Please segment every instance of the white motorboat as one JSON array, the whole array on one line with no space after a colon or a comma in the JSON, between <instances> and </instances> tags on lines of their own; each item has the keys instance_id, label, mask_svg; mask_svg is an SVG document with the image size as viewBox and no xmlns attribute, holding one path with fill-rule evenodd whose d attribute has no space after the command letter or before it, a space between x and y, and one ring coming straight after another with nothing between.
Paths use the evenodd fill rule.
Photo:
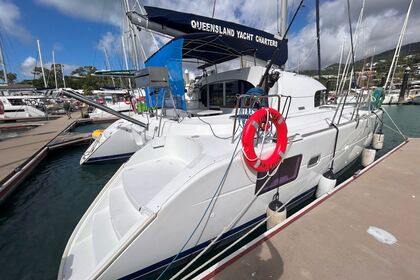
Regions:
<instances>
[{"instance_id":1,"label":"white motorboat","mask_svg":"<svg viewBox=\"0 0 420 280\"><path fill-rule=\"evenodd\" d=\"M25 100L33 99L31 100L38 98L35 96L30 97L26 96L0 96L0 101L3 104L4 110L3 118L17 118L40 117L45 117L46 115L44 112L28 104ZM43 99L45 97L39 96L39 99Z\"/></svg>"},{"instance_id":2,"label":"white motorboat","mask_svg":"<svg viewBox=\"0 0 420 280\"><path fill-rule=\"evenodd\" d=\"M99 102L115 111L131 116L134 115L133 109L131 104L130 97L128 97L128 90L120 90L103 89L99 90L95 90L91 93L99 96ZM109 118L114 116L106 112L99 109L95 108L93 112L88 115L92 118Z\"/></svg>"},{"instance_id":3,"label":"white motorboat","mask_svg":"<svg viewBox=\"0 0 420 280\"><path fill-rule=\"evenodd\" d=\"M411 84L411 86L409 90L407 101L411 102L411 103L416 105L420 105L420 81L412 81Z\"/></svg>"},{"instance_id":4,"label":"white motorboat","mask_svg":"<svg viewBox=\"0 0 420 280\"><path fill-rule=\"evenodd\" d=\"M392 105L399 104L399 98L400 94L399 91L392 90L390 91L385 93L384 99L382 103L382 104L387 105Z\"/></svg>"},{"instance_id":5,"label":"white motorboat","mask_svg":"<svg viewBox=\"0 0 420 280\"><path fill-rule=\"evenodd\" d=\"M120 168L101 191L79 222L69 240L63 254L57 279L134 279L161 269L175 261L183 261L188 256L201 250L228 225L233 225L223 236L222 241L240 234L265 217L266 208L277 191L282 203L294 201L313 195L320 180L327 171L338 173L359 157L363 149L370 144L375 129L380 125L382 112L359 104L348 106L324 105L324 87L312 78L281 71L272 71L268 82L264 67L255 66L205 76L196 84L201 110L196 111L197 116L205 109L220 113L206 117L162 118L149 122L150 129L146 131L137 130L132 126L126 136L139 137L134 155ZM240 55L244 45L231 40L229 48L218 41L219 36L192 34L177 37L165 45L175 51L182 49L182 56L199 57L206 62L213 61L221 62L230 60L233 52ZM231 90L228 84L246 83L251 86L260 85L259 81L268 87L268 95L243 95L241 89ZM241 141L254 144L254 134L248 132L261 129L262 137L257 137L256 149L262 151L255 159L242 150ZM154 14L166 14L165 20L184 18L191 15L161 9L145 7L150 17ZM257 30L245 29L254 35L266 39L285 53L280 42L271 35ZM278 160L283 156L283 162L270 170L258 171L266 162L269 154ZM272 120L270 127L266 118L247 122L254 115L257 100L263 113ZM226 22L199 16L195 25L204 22L227 26ZM274 118L264 105L280 111L283 117ZM285 56L280 55L273 63L281 66L285 61ZM253 48L255 57L262 57L261 48ZM229 22L230 27L240 31L245 28ZM208 51L204 51L195 42L199 42ZM122 127L124 123L120 121L114 128ZM180 62L179 52L173 59ZM240 104L238 110L233 110L234 104ZM188 17L187 25L193 20ZM167 48L165 54L172 53ZM212 56L217 50L218 56Z\"/></svg>"}]
</instances>

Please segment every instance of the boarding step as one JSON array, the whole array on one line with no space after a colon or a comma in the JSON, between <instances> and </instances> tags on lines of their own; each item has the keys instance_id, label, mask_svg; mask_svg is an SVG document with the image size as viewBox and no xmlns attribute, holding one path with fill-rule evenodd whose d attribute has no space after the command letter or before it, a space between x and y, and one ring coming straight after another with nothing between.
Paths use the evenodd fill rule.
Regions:
<instances>
[{"instance_id":1,"label":"boarding step","mask_svg":"<svg viewBox=\"0 0 420 280\"><path fill-rule=\"evenodd\" d=\"M105 207L95 214L93 218L92 235L92 241L93 249L96 261L98 263L110 252L114 250L118 244L118 237L111 222L111 218L108 207Z\"/></svg>"},{"instance_id":2,"label":"boarding step","mask_svg":"<svg viewBox=\"0 0 420 280\"><path fill-rule=\"evenodd\" d=\"M125 190L121 184L116 187L110 190L109 201L109 208L112 224L117 235L120 240L133 226L135 226L140 220L140 213L131 202L127 196Z\"/></svg>"}]
</instances>

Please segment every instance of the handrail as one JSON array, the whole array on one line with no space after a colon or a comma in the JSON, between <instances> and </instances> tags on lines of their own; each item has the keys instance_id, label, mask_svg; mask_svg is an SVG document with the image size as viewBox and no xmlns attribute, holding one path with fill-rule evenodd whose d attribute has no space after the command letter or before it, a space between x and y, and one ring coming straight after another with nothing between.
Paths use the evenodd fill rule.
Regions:
<instances>
[{"instance_id":1,"label":"handrail","mask_svg":"<svg viewBox=\"0 0 420 280\"><path fill-rule=\"evenodd\" d=\"M234 143L236 128L236 124L238 117L238 110L240 107L241 102L244 100L245 102L249 100L250 104L254 104L255 101L261 101L262 99L277 98L277 109L280 113L281 97L286 97L286 100L283 106L281 113L285 120L287 117L289 112L291 101L291 96L278 95L278 94L259 95L241 94L237 99L235 109L234 123L233 127L232 138L232 143ZM287 110L285 115L284 113L287 107Z\"/></svg>"},{"instance_id":2,"label":"handrail","mask_svg":"<svg viewBox=\"0 0 420 280\"><path fill-rule=\"evenodd\" d=\"M146 129L148 129L148 124L147 124L135 119L116 111L111 109L108 107L98 103L80 94L73 90L69 89L60 89L60 92L65 95L76 99L82 102L109 113L119 118L124 119L130 122L140 126Z\"/></svg>"}]
</instances>

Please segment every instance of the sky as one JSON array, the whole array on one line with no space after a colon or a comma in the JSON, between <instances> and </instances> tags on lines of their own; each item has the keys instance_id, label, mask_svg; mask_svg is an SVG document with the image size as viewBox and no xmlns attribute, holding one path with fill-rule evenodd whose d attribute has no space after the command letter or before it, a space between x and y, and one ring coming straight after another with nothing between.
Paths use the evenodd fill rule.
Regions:
<instances>
[{"instance_id":1,"label":"sky","mask_svg":"<svg viewBox=\"0 0 420 280\"><path fill-rule=\"evenodd\" d=\"M18 74L19 79L33 79L31 72L35 65L39 65L36 40L40 40L44 65L50 67L54 50L57 63L64 64L66 75L79 66L92 65L100 69L106 69L103 47L107 48L111 69L120 69L124 68L121 41L121 27L125 20L120 0L0 0L0 37L4 50L4 54L7 70ZM356 59L393 48L396 46L410 0L366 0L362 25L357 34ZM345 45L345 51L349 50L349 30L346 0L321 0L320 12L321 16L321 47L322 67L338 62L340 57L341 44ZM285 68L290 70L305 69L314 69L316 65L315 0L306 0L289 32L289 58ZM235 22L274 33L277 25L277 0L216 0L215 17L221 19ZM138 4L161 7L211 17L214 0L204 1L178 0L141 0ZM420 3L414 3L403 44L420 41ZM155 41L149 33L141 32L141 40L146 56L150 56L156 49ZM350 5L353 33L364 0L350 0ZM288 0L289 21L301 0ZM129 0L131 6L137 7L135 0ZM157 43L164 42L157 37Z\"/></svg>"}]
</instances>

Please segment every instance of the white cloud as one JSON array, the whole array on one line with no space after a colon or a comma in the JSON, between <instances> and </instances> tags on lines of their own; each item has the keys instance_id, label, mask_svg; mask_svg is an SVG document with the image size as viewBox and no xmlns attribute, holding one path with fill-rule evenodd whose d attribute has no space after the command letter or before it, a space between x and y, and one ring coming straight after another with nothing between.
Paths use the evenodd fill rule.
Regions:
<instances>
[{"instance_id":1,"label":"white cloud","mask_svg":"<svg viewBox=\"0 0 420 280\"><path fill-rule=\"evenodd\" d=\"M30 56L28 56L21 64L20 66L21 72L25 77L33 77L33 74L31 73L36 65L36 60L34 57Z\"/></svg>"},{"instance_id":2,"label":"white cloud","mask_svg":"<svg viewBox=\"0 0 420 280\"><path fill-rule=\"evenodd\" d=\"M395 48L399 37L405 15L409 5L409 0L394 1L392 0L367 0L365 8L364 17L357 46L356 59L360 59L366 56L372 55L374 50L376 54L389 49ZM347 53L350 47L349 30L347 15L347 6L346 1L341 0L325 1L320 7L321 21L321 48L322 66L325 67L339 61L340 51L342 42L345 41L345 50ZM317 64L316 48L314 46L316 37L315 28L314 11L309 16L308 20L309 24L303 28L296 34L289 35L289 64L291 68L296 68L300 60L300 68L315 68ZM411 13L406 35L404 40L404 44L420 41L420 33L416 30L420 23L420 7L413 6ZM352 24L353 32L355 32L356 22L359 15L362 4L362 0L355 0L350 2L351 6Z\"/></svg>"},{"instance_id":3,"label":"white cloud","mask_svg":"<svg viewBox=\"0 0 420 280\"><path fill-rule=\"evenodd\" d=\"M5 32L22 40L26 42L32 39L32 37L26 29L20 22L21 18L20 10L15 4L10 1L6 0L0 0L0 28L5 30Z\"/></svg>"},{"instance_id":4,"label":"white cloud","mask_svg":"<svg viewBox=\"0 0 420 280\"><path fill-rule=\"evenodd\" d=\"M21 72L25 79L26 78L33 78L33 74L32 72L35 66L40 66L37 62L35 58L31 56L29 56L21 63L20 68ZM72 71L79 67L78 65L66 64L62 64L64 65L64 69L65 75L69 75ZM52 69L52 67L51 67L53 63L52 61L48 61L48 62L44 64L44 68L48 69Z\"/></svg>"},{"instance_id":5,"label":"white cloud","mask_svg":"<svg viewBox=\"0 0 420 280\"><path fill-rule=\"evenodd\" d=\"M358 57L372 54L374 47L377 53L395 47L401 28L403 20L410 0L367 0L366 4L363 31L360 36ZM277 0L218 0L216 4L215 17L221 19L235 22L264 30L273 33L277 31ZM320 9L321 17L321 35L322 63L323 67L339 61L341 42L346 39L346 47L348 51L349 39L347 12L347 2L343 0L327 0L322 2ZM105 22L120 27L126 19L122 11L122 1L104 0L72 0L36 0L41 4L56 8L66 15L72 16L99 22ZM303 19L301 14L297 19L308 23L295 34L289 34L289 59L288 64L293 68L300 60L301 68L315 68L316 62L314 3L308 1L304 9L310 10L308 17ZM145 0L139 2L143 5L149 5L211 17L214 1L166 0ZM414 5L406 34L405 43L420 41L420 33L416 29L420 22L420 5ZM122 56L120 39L121 35L114 31L103 34L99 45L106 45L111 56ZM146 55L152 54L155 48L149 33L139 32ZM353 30L361 7L362 0L350 0ZM289 0L289 9L288 14L290 19L300 0ZM132 46L127 45L128 52L132 54ZM131 6L135 4L135 0L129 0ZM139 56L142 52L139 47Z\"/></svg>"},{"instance_id":6,"label":"white cloud","mask_svg":"<svg viewBox=\"0 0 420 280\"><path fill-rule=\"evenodd\" d=\"M121 1L109 0L91 0L87 1L83 0L36 0L40 4L55 8L65 15L89 20L99 22L105 22L110 23L114 25L119 26L121 22L122 11L121 7L122 3Z\"/></svg>"}]
</instances>

